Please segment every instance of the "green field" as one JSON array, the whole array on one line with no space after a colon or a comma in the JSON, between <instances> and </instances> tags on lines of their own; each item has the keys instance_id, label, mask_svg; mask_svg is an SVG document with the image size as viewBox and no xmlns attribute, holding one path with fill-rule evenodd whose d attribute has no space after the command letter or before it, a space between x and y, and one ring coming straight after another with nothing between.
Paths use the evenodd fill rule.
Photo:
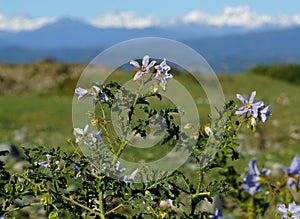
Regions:
<instances>
[{"instance_id":1,"label":"green field","mask_svg":"<svg viewBox=\"0 0 300 219\"><path fill-rule=\"evenodd\" d=\"M21 66L7 66L1 67L3 80L1 86L5 88L0 97L0 142L11 142L19 146L30 144L46 145L52 147L61 146L66 148L66 150L71 150L65 140L66 137L72 137L73 128L72 119L72 99L77 80L84 66L82 65L68 66L60 64L50 63L44 63L35 65ZM257 91L257 95L256 100L263 100L267 105L270 104L272 115L268 122L260 127L259 134L251 134L249 130L244 130L245 135L241 135L241 144L240 149L242 153L243 160L247 161L250 157L256 157L265 161L281 162L287 165L295 154L299 154L300 150L300 115L299 113L300 101L298 94L300 93L300 87L286 82L253 74L246 73L235 75L218 75L218 77L227 100L233 99L236 100L235 96L238 92L248 98L253 89ZM209 105L205 102L206 96L202 89L192 77L182 74L176 74L175 78L190 91L197 104L202 125L208 122ZM120 83L131 79L132 74L125 72L118 72L106 81L116 80ZM10 91L7 83L6 75L2 72L10 72L6 70L9 69L11 74L16 70L16 77ZM43 89L38 89L39 81L44 80L50 80L56 77L57 78L47 85L46 81ZM20 139L20 134L15 134L21 130L26 134L24 139ZM67 69L67 74L61 69ZM42 71L42 73L35 73L35 71ZM236 103L241 104L237 99Z\"/></svg>"}]
</instances>

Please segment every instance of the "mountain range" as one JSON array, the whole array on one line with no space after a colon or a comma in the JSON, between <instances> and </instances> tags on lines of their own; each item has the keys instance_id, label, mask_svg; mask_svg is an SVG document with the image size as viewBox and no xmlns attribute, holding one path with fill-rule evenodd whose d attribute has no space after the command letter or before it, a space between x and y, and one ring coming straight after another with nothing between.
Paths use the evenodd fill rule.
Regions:
<instances>
[{"instance_id":1,"label":"mountain range","mask_svg":"<svg viewBox=\"0 0 300 219\"><path fill-rule=\"evenodd\" d=\"M231 72L229 73L241 72L258 64L271 64L276 62L287 63L300 63L300 27L296 26L287 28L280 28L272 26L265 26L254 29L250 29L243 27L224 26L220 27L206 25L188 24L175 24L170 26L160 27L150 27L141 29L113 28L99 28L91 25L83 21L66 18L63 18L54 23L49 24L35 30L15 32L0 31L0 63L26 63L37 62L49 58L59 62L78 63L88 63L103 50L117 43L127 40L139 37L162 37L177 40L186 44L195 50L203 56L213 68L217 72Z\"/></svg>"}]
</instances>

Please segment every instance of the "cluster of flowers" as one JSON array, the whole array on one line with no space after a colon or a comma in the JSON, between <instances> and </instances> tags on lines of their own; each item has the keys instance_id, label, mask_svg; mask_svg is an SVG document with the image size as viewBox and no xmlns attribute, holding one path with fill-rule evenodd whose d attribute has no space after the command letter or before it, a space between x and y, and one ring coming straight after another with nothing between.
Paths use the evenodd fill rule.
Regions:
<instances>
[{"instance_id":1,"label":"cluster of flowers","mask_svg":"<svg viewBox=\"0 0 300 219\"><path fill-rule=\"evenodd\" d=\"M167 63L166 59L162 59L164 60L158 65L154 66L156 63L155 59L150 62L150 57L147 55L145 55L142 60L141 64L135 60L131 60L129 63L133 66L139 69L136 73L133 78L133 80L137 80L139 79L144 75L150 73L151 67L152 69L153 65L156 70L156 74L155 72L154 78L161 87L162 87L164 91L166 88L167 83L169 79L173 78L172 74L168 73L171 69L171 68ZM104 103L108 101L108 98L105 93L101 90L100 86L96 84L92 86L92 88L88 90L83 88L79 87L75 89L75 94L79 95L78 96L78 100L80 100L85 97L93 97L92 101L94 106L98 103Z\"/></svg>"},{"instance_id":2,"label":"cluster of flowers","mask_svg":"<svg viewBox=\"0 0 300 219\"><path fill-rule=\"evenodd\" d=\"M243 182L243 186L244 190L248 192L252 195L253 195L261 191L262 189L266 184L271 171L269 169L265 169L265 168L260 171L259 170L255 159L253 159L249 162L248 167L249 165L249 170L246 175ZM293 192L298 192L300 189L300 158L297 156L295 156L292 161L290 166L285 170L285 173L287 177L287 184L289 189Z\"/></svg>"},{"instance_id":3,"label":"cluster of flowers","mask_svg":"<svg viewBox=\"0 0 300 219\"><path fill-rule=\"evenodd\" d=\"M134 76L133 80L137 80L143 76L145 74L149 73L152 67L155 66L153 67L156 69L156 73L154 77L154 78L157 82L163 89L164 90L166 89L166 85L169 79L174 77L168 72L172 69L171 68L166 62L166 59L165 59L158 65L154 66L155 65L156 63L156 61L152 60L150 63L150 58L147 54L143 57L142 64L138 63L137 61L133 60L130 61L130 64L139 69L137 73Z\"/></svg>"},{"instance_id":4,"label":"cluster of flowers","mask_svg":"<svg viewBox=\"0 0 300 219\"><path fill-rule=\"evenodd\" d=\"M50 167L50 160L51 156L50 154L46 154L46 156L47 160L45 161L41 161L35 162L35 165L38 166L42 166L46 168ZM58 160L54 163L57 165L59 164L59 160ZM56 168L59 169L59 167Z\"/></svg>"},{"instance_id":5,"label":"cluster of flowers","mask_svg":"<svg viewBox=\"0 0 300 219\"><path fill-rule=\"evenodd\" d=\"M248 167L249 165L249 170L246 175L243 181L243 189L247 192L253 195L260 192L267 184L269 176L271 171L269 169L265 169L259 170L255 159L254 159L249 162ZM292 161L291 165L285 169L285 173L287 177L287 185L291 192L298 192L300 189L300 158L297 156L295 156ZM300 206L297 206L294 202L290 203L287 209L284 204L279 205L278 209L282 214L282 219L285 219L294 216L293 218L300 218Z\"/></svg>"},{"instance_id":6,"label":"cluster of flowers","mask_svg":"<svg viewBox=\"0 0 300 219\"><path fill-rule=\"evenodd\" d=\"M168 80L173 77L169 72L171 68L166 62L166 58L158 65L154 66L156 63L154 60L150 61L150 57L147 55L145 55L142 60L141 64L134 60L130 60L130 64L139 69L137 73L134 75L133 80L137 80L141 78L145 74L150 73L151 67L152 69L153 65L156 70L154 78L161 87L165 90ZM99 103L104 103L108 101L108 97L106 95L101 89L99 85L94 84L90 90L79 87L75 89L75 92L78 96L78 101L85 97L93 97L92 102L95 107ZM94 144L100 142L103 134L102 129L95 133L94 132L90 133L89 130L89 126L88 124L83 128L74 128L74 134L76 138L76 143L82 143L86 145ZM125 176L123 177L123 181L127 183L129 182L133 183L136 175L139 169L134 170L129 177ZM74 164L75 176L76 180L80 175L82 180L86 179L86 174L81 174L80 167ZM116 169L119 174L123 173L125 170L125 168L121 168L119 161L116 164ZM50 161L47 156L47 164L42 163L45 167ZM95 170L95 166L91 166L92 170Z\"/></svg>"},{"instance_id":7,"label":"cluster of flowers","mask_svg":"<svg viewBox=\"0 0 300 219\"><path fill-rule=\"evenodd\" d=\"M261 170L259 170L255 159L252 159L248 164L249 170L243 180L243 189L250 194L253 195L262 191L263 187L267 185L271 171L271 170L265 168ZM236 114L239 115L243 114L250 113L251 125L256 126L256 118L259 121L266 122L271 114L269 110L270 106L265 107L263 101L261 101L254 103L253 104L256 93L254 90L251 95L249 100L245 99L242 95L238 94L235 96L245 105L237 109ZM300 158L297 156L295 156L292 161L291 165L287 169L286 167L285 173L287 177L287 185L290 191L297 192L300 190ZM282 215L282 219L293 218L300 218L300 206L298 206L293 202L289 204L288 208L283 204L279 205L278 209Z\"/></svg>"},{"instance_id":8,"label":"cluster of flowers","mask_svg":"<svg viewBox=\"0 0 300 219\"><path fill-rule=\"evenodd\" d=\"M102 130L100 129L98 132L94 133L95 132L89 133L89 125L87 124L84 129L78 128L74 128L74 134L76 138L76 143L83 142L83 144L88 145L90 144L88 143L96 143L101 141L101 137L103 134Z\"/></svg>"},{"instance_id":9,"label":"cluster of flowers","mask_svg":"<svg viewBox=\"0 0 300 219\"><path fill-rule=\"evenodd\" d=\"M265 107L263 101L261 101L254 103L254 99L256 95L256 91L253 91L251 94L250 99L248 100L244 98L241 94L237 94L236 97L245 105L237 109L236 114L239 115L244 114L249 112L251 117L251 124L255 126L257 118L259 121L266 122L271 114L269 110L270 109L270 105Z\"/></svg>"},{"instance_id":10,"label":"cluster of flowers","mask_svg":"<svg viewBox=\"0 0 300 219\"><path fill-rule=\"evenodd\" d=\"M74 178L76 181L79 177L83 180L85 180L87 176L87 174L81 172L81 168L77 165L75 163L74 168ZM129 175L131 176L127 176L125 175L120 179L126 183L134 183L134 180L138 172L138 169L136 169ZM42 166L46 168L49 168L51 164L51 155L47 154L46 155L47 160L45 161L41 161L35 162L35 165L38 166ZM116 170L118 174L121 174L125 172L126 168L122 168L120 167L120 163L118 160L117 163L115 165ZM97 174L99 173L95 165L91 164L91 171L93 174ZM58 165L60 161L56 161L55 164ZM60 167L56 168L59 169L59 168ZM1 216L0 218L1 219Z\"/></svg>"},{"instance_id":11,"label":"cluster of flowers","mask_svg":"<svg viewBox=\"0 0 300 219\"><path fill-rule=\"evenodd\" d=\"M150 57L147 55L143 57L141 64L134 60L130 60L130 64L139 69L134 76L133 80L139 80L144 74L148 74L153 66L157 71L152 73L153 77L161 87L165 90L168 80L173 77L169 72L171 68L166 62L166 58L158 65L154 66L157 63L154 60L150 61ZM235 95L243 104L243 106L237 109L236 114L239 115L245 114L247 115L252 126L256 126L256 120L266 122L271 114L270 111L270 106L265 106L262 100L254 103L254 99L256 95L256 91L252 91L249 101L240 94ZM248 163L249 169L243 181L243 189L252 195L260 192L267 184L271 170L267 169L258 170L255 158ZM289 167L285 171L287 178L287 182L288 188L292 191L300 191L300 158L296 156ZM78 101L84 97L93 97L93 106L100 102L103 103L108 100L107 96L102 92L99 85L95 85L89 90L78 87L75 92L78 96ZM96 143L100 141L102 133L102 131L95 133L89 133L89 125L86 125L84 129L76 128L74 130L74 134L76 138L76 142L82 142L85 144ZM295 218L300 218L300 206L297 206L294 201L286 208L284 204L279 205L278 209L282 214L283 219L292 216ZM122 181L133 183L138 170L137 168L129 177L124 176ZM80 176L84 181L86 174L80 175L80 166L74 165L76 179ZM217 208L214 215L210 215L209 218L218 219L222 217L222 212ZM120 167L120 162L116 162L116 171L121 175L126 169ZM49 159L47 155L48 161L41 162L39 165L45 166L49 164ZM97 171L93 165L91 166L93 173L97 173Z\"/></svg>"},{"instance_id":12,"label":"cluster of flowers","mask_svg":"<svg viewBox=\"0 0 300 219\"><path fill-rule=\"evenodd\" d=\"M125 175L120 179L126 183L134 183L134 180L136 175L138 171L138 169L137 169L133 171L129 177ZM86 179L86 174L81 174L81 168L79 166L75 165L74 164L75 175L74 179L77 180L81 175L81 179L84 180ZM118 160L115 166L115 170L116 168L117 172L119 175L125 172L126 168L122 168L120 167L120 163ZM98 171L96 167L92 164L91 165L91 169L93 174L98 174Z\"/></svg>"},{"instance_id":13,"label":"cluster of flowers","mask_svg":"<svg viewBox=\"0 0 300 219\"><path fill-rule=\"evenodd\" d=\"M103 103L107 102L108 98L104 92L103 93L99 85L93 85L91 89L90 90L84 89L80 87L76 88L74 93L78 95L78 100L80 100L85 97L93 97L93 104L94 106L98 103L100 102Z\"/></svg>"}]
</instances>

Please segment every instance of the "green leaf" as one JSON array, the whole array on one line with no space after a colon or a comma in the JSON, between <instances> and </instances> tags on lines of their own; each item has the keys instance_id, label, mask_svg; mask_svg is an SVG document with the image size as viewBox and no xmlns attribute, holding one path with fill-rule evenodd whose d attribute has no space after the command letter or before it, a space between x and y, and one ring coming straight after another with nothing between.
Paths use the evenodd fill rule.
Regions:
<instances>
[{"instance_id":1,"label":"green leaf","mask_svg":"<svg viewBox=\"0 0 300 219\"><path fill-rule=\"evenodd\" d=\"M13 186L10 184L6 184L4 188L6 193L9 193L13 191Z\"/></svg>"},{"instance_id":2,"label":"green leaf","mask_svg":"<svg viewBox=\"0 0 300 219\"><path fill-rule=\"evenodd\" d=\"M59 215L57 210L53 210L52 213L51 211L48 217L50 219L54 219L59 218Z\"/></svg>"},{"instance_id":3,"label":"green leaf","mask_svg":"<svg viewBox=\"0 0 300 219\"><path fill-rule=\"evenodd\" d=\"M24 184L22 183L17 183L15 187L16 191L18 192L22 192L24 189Z\"/></svg>"}]
</instances>

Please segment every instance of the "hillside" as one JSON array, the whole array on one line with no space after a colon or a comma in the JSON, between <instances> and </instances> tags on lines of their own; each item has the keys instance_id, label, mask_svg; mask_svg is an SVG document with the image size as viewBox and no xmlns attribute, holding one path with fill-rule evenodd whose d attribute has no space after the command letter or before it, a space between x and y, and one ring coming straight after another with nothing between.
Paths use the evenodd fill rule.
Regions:
<instances>
[{"instance_id":1,"label":"hillside","mask_svg":"<svg viewBox=\"0 0 300 219\"><path fill-rule=\"evenodd\" d=\"M287 28L273 27L268 27L256 29L250 29L239 27L221 27L190 24L174 24L173 26L161 27L152 27L140 29L136 28L129 29L123 28L97 28L83 21L66 18L62 18L56 22L31 31L10 32L0 31L0 63L6 63L19 64L37 62L49 58L62 63L88 63L98 54L111 46L124 41L142 37L161 37L179 41L186 44L195 50L204 57L217 73L223 73L225 72L232 73L242 72L258 64L271 64L279 62L284 63L300 63L300 45L298 41L300 37L300 28L297 26Z\"/></svg>"},{"instance_id":2,"label":"hillside","mask_svg":"<svg viewBox=\"0 0 300 219\"><path fill-rule=\"evenodd\" d=\"M0 142L16 142L14 131L25 128L28 135L26 141L32 143L48 143L52 145L63 144L65 137L72 135L72 100L77 81L85 65L75 65L59 64L49 61L44 62L28 65L4 65L0 66L0 84L1 88L0 103L1 106L0 111ZM300 135L300 115L298 112L300 105L300 100L296 94L300 94L300 87L280 80L253 74L223 75L218 76L227 100L234 99L239 106L242 104L235 97L236 93L244 94L247 99L253 90L257 90L257 95L256 100L263 100L266 104L270 104L272 115L269 122L264 126L263 137L269 139L265 146L268 147L282 147L299 143ZM202 122L207 121L209 111L209 107L204 100L206 98L199 89L199 85L191 78L183 74L175 74L174 77L181 83L190 90L198 106ZM117 79L124 82L131 79L132 75L125 72L119 72L111 79ZM255 146L258 143L249 140L247 147ZM102 71L106 71L106 67L101 67Z\"/></svg>"}]
</instances>

